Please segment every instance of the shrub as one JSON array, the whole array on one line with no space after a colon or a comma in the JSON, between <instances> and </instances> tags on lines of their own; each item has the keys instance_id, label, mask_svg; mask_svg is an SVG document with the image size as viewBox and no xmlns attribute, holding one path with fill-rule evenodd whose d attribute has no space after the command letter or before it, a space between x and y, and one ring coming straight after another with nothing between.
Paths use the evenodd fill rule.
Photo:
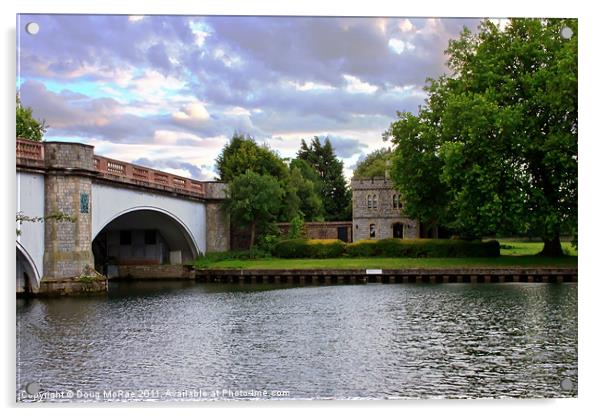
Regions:
<instances>
[{"instance_id":1,"label":"shrub","mask_svg":"<svg viewBox=\"0 0 602 416\"><path fill-rule=\"evenodd\" d=\"M360 241L352 243L347 244L346 250L346 254L352 257L371 257L376 255L376 243L378 243L378 240L360 240Z\"/></svg>"},{"instance_id":2,"label":"shrub","mask_svg":"<svg viewBox=\"0 0 602 416\"><path fill-rule=\"evenodd\" d=\"M500 254L500 244L496 241L490 241L484 242L476 241L425 239L419 239L413 240L407 239L403 240L397 239L386 239L382 240L366 240L360 241L347 245L346 254L352 257L368 257L372 256L379 257L498 257Z\"/></svg>"},{"instance_id":3,"label":"shrub","mask_svg":"<svg viewBox=\"0 0 602 416\"><path fill-rule=\"evenodd\" d=\"M304 231L304 222L302 218L298 215L296 215L290 222L290 227L289 232L288 239L299 239L303 237Z\"/></svg>"},{"instance_id":4,"label":"shrub","mask_svg":"<svg viewBox=\"0 0 602 416\"><path fill-rule=\"evenodd\" d=\"M274 250L274 256L282 258L334 258L346 255L350 257L408 257L412 258L423 257L498 257L500 253L500 244L496 241L489 241L485 242L477 241L422 239L411 240L405 239L365 240L347 244L339 240L315 240L292 239L282 241L276 244Z\"/></svg>"},{"instance_id":5,"label":"shrub","mask_svg":"<svg viewBox=\"0 0 602 416\"><path fill-rule=\"evenodd\" d=\"M306 240L300 239L290 239L288 240L283 240L277 243L274 248L274 256L282 258L300 258L309 257L310 250L309 249L309 245Z\"/></svg>"},{"instance_id":6,"label":"shrub","mask_svg":"<svg viewBox=\"0 0 602 416\"><path fill-rule=\"evenodd\" d=\"M330 258L341 257L345 251L345 243L339 240L316 240L294 239L284 240L277 243L274 249L274 256L282 258Z\"/></svg>"},{"instance_id":7,"label":"shrub","mask_svg":"<svg viewBox=\"0 0 602 416\"><path fill-rule=\"evenodd\" d=\"M331 240L308 240L309 248L309 253L311 258L335 258L340 257L345 253L346 244L340 240L336 239Z\"/></svg>"}]
</instances>

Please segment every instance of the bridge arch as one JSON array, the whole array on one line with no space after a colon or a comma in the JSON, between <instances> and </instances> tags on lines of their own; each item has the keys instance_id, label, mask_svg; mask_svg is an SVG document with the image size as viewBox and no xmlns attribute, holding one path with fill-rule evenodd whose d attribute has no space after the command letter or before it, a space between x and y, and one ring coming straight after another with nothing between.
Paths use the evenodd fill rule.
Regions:
<instances>
[{"instance_id":1,"label":"bridge arch","mask_svg":"<svg viewBox=\"0 0 602 416\"><path fill-rule=\"evenodd\" d=\"M194 234L183 220L171 212L159 207L142 205L129 208L115 214L95 229L92 234L92 249L97 270L103 271L107 263L126 264L154 264L175 263L191 261L201 253L201 249L195 240Z\"/></svg>"},{"instance_id":2,"label":"bridge arch","mask_svg":"<svg viewBox=\"0 0 602 416\"><path fill-rule=\"evenodd\" d=\"M33 259L24 247L18 242L16 242L16 285L17 293L21 293L21 294L33 292L38 289L41 277Z\"/></svg>"}]
</instances>

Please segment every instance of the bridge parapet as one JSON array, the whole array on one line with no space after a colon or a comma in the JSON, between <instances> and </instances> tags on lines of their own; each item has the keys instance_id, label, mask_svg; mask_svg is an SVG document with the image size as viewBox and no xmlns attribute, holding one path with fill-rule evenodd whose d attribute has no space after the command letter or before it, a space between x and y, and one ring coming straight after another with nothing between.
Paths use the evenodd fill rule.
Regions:
<instances>
[{"instance_id":1,"label":"bridge parapet","mask_svg":"<svg viewBox=\"0 0 602 416\"><path fill-rule=\"evenodd\" d=\"M17 138L16 145L16 157L17 167L33 169L79 169L88 171L96 177L103 180L148 188L196 198L221 199L226 199L226 185L219 182L207 182L195 180L150 168L93 154L93 146L76 143L56 142L36 142L29 140ZM71 150L64 152L63 148Z\"/></svg>"},{"instance_id":2,"label":"bridge parapet","mask_svg":"<svg viewBox=\"0 0 602 416\"><path fill-rule=\"evenodd\" d=\"M205 183L165 172L129 163L95 155L94 158L94 167L101 177L108 180L147 187L202 198L206 195Z\"/></svg>"},{"instance_id":3,"label":"bridge parapet","mask_svg":"<svg viewBox=\"0 0 602 416\"><path fill-rule=\"evenodd\" d=\"M44 147L43 142L38 142L22 139L17 139L16 146L16 161L17 165L35 168L43 168L45 164L44 161Z\"/></svg>"}]
</instances>

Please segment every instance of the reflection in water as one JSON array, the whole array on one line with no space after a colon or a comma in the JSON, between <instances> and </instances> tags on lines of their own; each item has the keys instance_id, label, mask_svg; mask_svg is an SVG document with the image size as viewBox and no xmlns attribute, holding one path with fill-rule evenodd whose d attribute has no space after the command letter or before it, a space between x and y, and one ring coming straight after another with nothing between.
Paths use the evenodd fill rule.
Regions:
<instances>
[{"instance_id":1,"label":"reflection in water","mask_svg":"<svg viewBox=\"0 0 602 416\"><path fill-rule=\"evenodd\" d=\"M260 284L196 284L192 282L123 282L112 284L108 296L18 300L17 315L18 390L31 381L38 381L45 391L99 392L116 389L165 391L194 390L289 390L291 398L519 397L572 397L577 395L577 284L498 284L295 286ZM559 383L567 378L573 382L573 389L562 390ZM174 396L139 397L135 399L174 400ZM91 400L110 400L102 395Z\"/></svg>"}]
</instances>

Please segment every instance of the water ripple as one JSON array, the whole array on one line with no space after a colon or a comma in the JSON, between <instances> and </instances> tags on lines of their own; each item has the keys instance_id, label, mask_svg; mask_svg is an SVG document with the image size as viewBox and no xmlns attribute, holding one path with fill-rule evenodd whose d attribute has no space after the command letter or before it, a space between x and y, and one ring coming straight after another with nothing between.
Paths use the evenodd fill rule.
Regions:
<instances>
[{"instance_id":1,"label":"water ripple","mask_svg":"<svg viewBox=\"0 0 602 416\"><path fill-rule=\"evenodd\" d=\"M204 285L185 282L142 282L114 284L108 297L87 298L18 300L18 362L17 387L37 379L45 391L76 390L95 392L118 389L141 390L270 390L289 391L292 398L573 397L577 395L577 286L573 284L535 284L363 285L288 287L273 285ZM178 400L172 397L138 397L130 400ZM562 391L560 381L570 378L574 388ZM112 400L101 396L89 400Z\"/></svg>"}]
</instances>

